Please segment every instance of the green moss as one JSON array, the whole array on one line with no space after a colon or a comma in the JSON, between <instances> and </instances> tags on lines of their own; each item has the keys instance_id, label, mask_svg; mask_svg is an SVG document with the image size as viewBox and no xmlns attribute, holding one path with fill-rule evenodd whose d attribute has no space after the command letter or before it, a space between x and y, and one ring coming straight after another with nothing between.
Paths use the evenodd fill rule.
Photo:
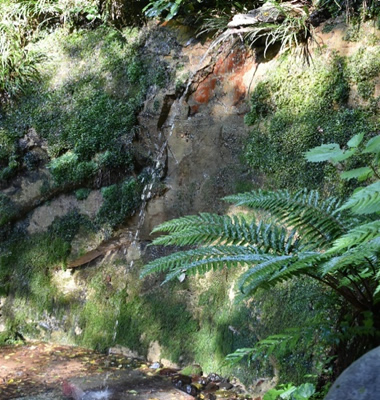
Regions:
<instances>
[{"instance_id":1,"label":"green moss","mask_svg":"<svg viewBox=\"0 0 380 400\"><path fill-rule=\"evenodd\" d=\"M67 183L81 183L89 180L97 173L106 173L117 169L118 174L132 172L132 153L131 144L137 123L136 116L144 100L148 89L153 85L163 86L166 82L167 77L164 66L153 59L139 55L139 44L133 31L123 33L113 28L102 26L94 30L81 30L71 34L60 28L38 41L33 45L48 56L40 67L42 80L29 88L24 96L17 102L8 104L5 113L5 117L0 123L0 148L0 165L3 169L0 178L8 178L19 168L34 169L38 162L31 163L17 147L18 140L33 129L39 137L44 139L50 160L50 168L57 185L63 185Z\"/></svg>"},{"instance_id":2,"label":"green moss","mask_svg":"<svg viewBox=\"0 0 380 400\"><path fill-rule=\"evenodd\" d=\"M12 218L16 216L18 212L18 208L12 201L9 197L4 194L0 193L0 226L2 226L9 222Z\"/></svg>"},{"instance_id":3,"label":"green moss","mask_svg":"<svg viewBox=\"0 0 380 400\"><path fill-rule=\"evenodd\" d=\"M346 32L343 38L343 40L347 41L348 42L358 42L360 39L360 25L361 24L357 23L350 26L349 27Z\"/></svg>"},{"instance_id":4,"label":"green moss","mask_svg":"<svg viewBox=\"0 0 380 400\"><path fill-rule=\"evenodd\" d=\"M77 154L70 152L68 152L63 155L53 160L52 161L49 166L48 166L54 178L55 182L59 185L65 184L66 182L75 183L83 183L93 176L97 171L97 166L94 162L90 161L79 161L79 158Z\"/></svg>"},{"instance_id":5,"label":"green moss","mask_svg":"<svg viewBox=\"0 0 380 400\"><path fill-rule=\"evenodd\" d=\"M140 200L142 188L141 184L135 179L131 178L122 183L109 186L102 189L102 193L104 200L103 204L97 215L97 221L102 224L108 223L112 228L120 224L125 220L128 215L130 217L140 203Z\"/></svg>"},{"instance_id":6,"label":"green moss","mask_svg":"<svg viewBox=\"0 0 380 400\"><path fill-rule=\"evenodd\" d=\"M191 289L196 295L194 307L200 327L194 339L196 343L195 350L195 359L201 366L206 373L218 371L225 375L238 375L241 380L247 383L258 376L261 371L259 367L255 365L248 366L245 362L232 367L225 365L224 360L227 354L231 353L237 349L252 346L257 340L256 333L250 328L250 312L244 303L237 303L230 297L238 271L226 271L214 271L211 276L202 281L192 280Z\"/></svg>"},{"instance_id":7,"label":"green moss","mask_svg":"<svg viewBox=\"0 0 380 400\"><path fill-rule=\"evenodd\" d=\"M248 380L258 373L243 363L235 368L223 366L224 357L237 348L251 345L256 340L253 332L248 328L250 311L243 305L233 305L228 296L234 276L226 277L225 273L221 274L223 280L214 279L205 285L204 281L199 287L199 282L194 280L181 283L172 283L163 287L147 282L143 282L138 279L138 266L126 275L122 272L125 266L108 265L93 271L89 270L86 279L90 289L86 302L80 312L79 323L82 333L75 341L80 344L103 350L116 344L125 346L145 357L152 342L158 341L162 350L161 356L174 362L187 364L199 363L205 372L223 371L227 375L237 373Z\"/></svg>"},{"instance_id":8,"label":"green moss","mask_svg":"<svg viewBox=\"0 0 380 400\"><path fill-rule=\"evenodd\" d=\"M51 311L60 300L55 286L51 284L52 270L64 267L71 250L71 242L80 228L92 231L94 227L88 218L73 212L61 218L55 220L47 232L28 235L24 232L17 229L6 233L6 239L1 243L0 268L0 293L6 294L10 293L17 298L27 298L30 306L40 312L44 311Z\"/></svg>"},{"instance_id":9,"label":"green moss","mask_svg":"<svg viewBox=\"0 0 380 400\"><path fill-rule=\"evenodd\" d=\"M79 200L83 200L87 199L90 193L91 193L91 189L85 188L81 188L75 191L75 195L78 201Z\"/></svg>"},{"instance_id":10,"label":"green moss","mask_svg":"<svg viewBox=\"0 0 380 400\"><path fill-rule=\"evenodd\" d=\"M202 375L202 368L198 365L188 365L180 371L181 374L190 376L191 375Z\"/></svg>"},{"instance_id":11,"label":"green moss","mask_svg":"<svg viewBox=\"0 0 380 400\"><path fill-rule=\"evenodd\" d=\"M178 362L181 356L188 360L192 358L194 342L192 338L195 333L198 329L198 325L191 312L186 301L173 286L169 290L160 288L151 290L148 294L142 296L139 292L139 288L134 288L133 292L128 297L126 302L122 304L120 311L120 321L117 335L119 343L133 349L146 356L150 343L154 341L158 341L162 347L162 357ZM128 285L135 285L131 280Z\"/></svg>"},{"instance_id":12,"label":"green moss","mask_svg":"<svg viewBox=\"0 0 380 400\"><path fill-rule=\"evenodd\" d=\"M358 92L365 101L373 98L375 86L375 82L374 79L380 75L380 51L377 46L373 48L360 49L354 56L350 57L348 65L348 75L350 79L357 87Z\"/></svg>"},{"instance_id":13,"label":"green moss","mask_svg":"<svg viewBox=\"0 0 380 400\"><path fill-rule=\"evenodd\" d=\"M326 349L333 344L336 338L333 326L339 309L339 300L324 286L305 278L295 279L277 285L272 291L259 291L251 303L252 315L252 324L258 336L263 339L269 335L291 333L295 338L275 348L273 355L276 360L276 366L279 371L280 383L292 382L298 385L305 381L305 375L319 376L326 361L327 357Z\"/></svg>"},{"instance_id":14,"label":"green moss","mask_svg":"<svg viewBox=\"0 0 380 400\"><path fill-rule=\"evenodd\" d=\"M96 228L92 221L86 216L81 214L80 215L78 211L74 210L63 216L54 220L48 231L52 236L58 238L63 239L66 243L70 244L73 239L82 227L82 232L95 232Z\"/></svg>"},{"instance_id":15,"label":"green moss","mask_svg":"<svg viewBox=\"0 0 380 400\"><path fill-rule=\"evenodd\" d=\"M104 272L100 271L88 282L89 286L92 290L90 295L87 299L80 313L79 320L79 325L84 332L78 340L80 344L92 348L103 351L115 344L114 339L114 335L117 326L116 323L119 317L119 311L124 292L115 292L110 284L107 288Z\"/></svg>"},{"instance_id":16,"label":"green moss","mask_svg":"<svg viewBox=\"0 0 380 400\"><path fill-rule=\"evenodd\" d=\"M360 83L359 88L368 99L373 95L373 85L372 80L378 73L378 58L373 54L374 50L369 50L365 58L359 54L349 59L333 56L327 64L322 56L316 57L311 67L297 65L291 57L284 59L279 67L262 82L258 84L252 95L251 110L246 117L246 123L253 127L245 149L245 157L250 166L266 175L268 184L279 188L286 187L294 190L302 187L323 188L327 191L337 190L344 194L347 189L335 178L327 173L325 164L307 164L303 156L305 151L322 143L334 142L344 145L350 137L360 132L370 137L378 128L378 112L372 107L358 107L354 110L349 106L348 101L351 86Z\"/></svg>"}]
</instances>

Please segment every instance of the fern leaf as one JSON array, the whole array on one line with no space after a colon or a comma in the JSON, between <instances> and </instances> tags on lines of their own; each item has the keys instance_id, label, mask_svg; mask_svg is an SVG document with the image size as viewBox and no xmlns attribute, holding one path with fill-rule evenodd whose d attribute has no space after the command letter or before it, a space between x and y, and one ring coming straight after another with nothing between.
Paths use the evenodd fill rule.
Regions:
<instances>
[{"instance_id":1,"label":"fern leaf","mask_svg":"<svg viewBox=\"0 0 380 400\"><path fill-rule=\"evenodd\" d=\"M214 214L203 213L198 216L193 216L176 219L164 223L155 228L153 232L162 231L170 232L169 234L155 239L152 243L154 245L181 245L179 246L198 245L253 245L266 252L281 253L288 253L296 250L302 244L298 241L293 232L288 233L286 229L275 224L266 224L261 222L257 225L253 222L246 221L244 217L239 217L222 216Z\"/></svg>"},{"instance_id":2,"label":"fern leaf","mask_svg":"<svg viewBox=\"0 0 380 400\"><path fill-rule=\"evenodd\" d=\"M259 263L241 275L238 281L238 289L244 293L252 293L260 287L277 271L283 266L288 264L296 258L296 256L284 256L273 256L266 259L262 259L263 262Z\"/></svg>"},{"instance_id":3,"label":"fern leaf","mask_svg":"<svg viewBox=\"0 0 380 400\"><path fill-rule=\"evenodd\" d=\"M268 289L275 286L278 283L285 280L291 279L296 276L306 273L311 269L313 273L317 272L316 267L321 256L319 252L305 252L287 259L280 260L280 259L265 262L251 268L241 276L238 282L238 286L245 296L251 296L258 288Z\"/></svg>"},{"instance_id":4,"label":"fern leaf","mask_svg":"<svg viewBox=\"0 0 380 400\"><path fill-rule=\"evenodd\" d=\"M232 366L238 363L243 359L247 357L249 362L256 350L255 348L239 348L233 353L229 354L225 357L224 364Z\"/></svg>"},{"instance_id":5,"label":"fern leaf","mask_svg":"<svg viewBox=\"0 0 380 400\"><path fill-rule=\"evenodd\" d=\"M350 269L359 267L356 273L358 274L369 266L378 265L378 255L380 251L380 237L377 237L371 240L353 248L340 255L334 257L320 265L320 270L323 275L331 274L339 270L343 271L348 268Z\"/></svg>"},{"instance_id":6,"label":"fern leaf","mask_svg":"<svg viewBox=\"0 0 380 400\"><path fill-rule=\"evenodd\" d=\"M339 208L339 211L349 209L356 214L367 214L376 213L380 211L380 181L376 181L376 182L357 191Z\"/></svg>"},{"instance_id":7,"label":"fern leaf","mask_svg":"<svg viewBox=\"0 0 380 400\"><path fill-rule=\"evenodd\" d=\"M152 233L155 233L159 231L164 232L173 232L190 228L197 225L201 225L217 223L219 217L224 217L219 215L213 214L202 213L198 215L187 216L167 221L157 226L153 229Z\"/></svg>"},{"instance_id":8,"label":"fern leaf","mask_svg":"<svg viewBox=\"0 0 380 400\"><path fill-rule=\"evenodd\" d=\"M327 257L327 256L318 252L306 252L304 253L300 253L297 255L297 259L287 266L279 270L272 275L268 281L268 285L272 287L276 285L279 282L287 280L305 273L317 273L317 267L321 261Z\"/></svg>"},{"instance_id":9,"label":"fern leaf","mask_svg":"<svg viewBox=\"0 0 380 400\"><path fill-rule=\"evenodd\" d=\"M174 278L185 272L193 274L199 272L204 273L212 269L221 268L225 266L230 267L241 265L251 265L269 259L271 256L259 253L256 249L250 246L215 246L205 247L179 252L154 260L146 265L141 272L141 278L151 273L158 272L169 271L165 282Z\"/></svg>"},{"instance_id":10,"label":"fern leaf","mask_svg":"<svg viewBox=\"0 0 380 400\"><path fill-rule=\"evenodd\" d=\"M358 245L366 241L369 241L379 236L380 236L380 221L374 221L369 223L360 225L352 229L344 235L337 239L334 243L332 248L328 251L333 253L354 246Z\"/></svg>"},{"instance_id":11,"label":"fern leaf","mask_svg":"<svg viewBox=\"0 0 380 400\"><path fill-rule=\"evenodd\" d=\"M321 199L317 191L312 191L302 190L294 194L291 194L285 190L274 192L270 192L260 190L226 197L225 200L232 202L239 206L244 205L256 209L260 209L268 212L278 220L296 229L302 238L304 243L308 242L308 249L312 250L319 247L323 248L329 245L329 243L343 234L349 229L352 221L338 212L340 205L340 201L335 198L330 198L326 200Z\"/></svg>"},{"instance_id":12,"label":"fern leaf","mask_svg":"<svg viewBox=\"0 0 380 400\"><path fill-rule=\"evenodd\" d=\"M294 342L296 343L301 337L301 331L298 329L288 329L283 333L271 335L259 341L251 348L242 348L238 349L233 353L227 355L225 359L225 364L230 365L234 365L241 361L242 359L247 358L248 363L253 360L261 357L271 355L275 350L279 349L280 351L284 349L288 343Z\"/></svg>"}]
</instances>

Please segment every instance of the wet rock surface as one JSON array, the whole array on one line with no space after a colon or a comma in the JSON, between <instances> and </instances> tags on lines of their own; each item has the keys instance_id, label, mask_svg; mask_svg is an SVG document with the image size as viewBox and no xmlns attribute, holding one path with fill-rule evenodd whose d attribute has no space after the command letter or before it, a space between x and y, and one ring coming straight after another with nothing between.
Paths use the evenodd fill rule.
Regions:
<instances>
[{"instance_id":1,"label":"wet rock surface","mask_svg":"<svg viewBox=\"0 0 380 400\"><path fill-rule=\"evenodd\" d=\"M380 365L380 347L377 347L364 355L345 370L338 378L331 388L326 397L325 400L338 400L342 399L351 400L376 400L380 398L380 377L379 373Z\"/></svg>"},{"instance_id":2,"label":"wet rock surface","mask_svg":"<svg viewBox=\"0 0 380 400\"><path fill-rule=\"evenodd\" d=\"M93 400L105 399L109 400L134 399L140 400L197 399L203 400L228 399L253 399L249 395L245 394L242 388L229 382L216 374L211 374L204 376L195 375L191 376L181 374L178 369L168 368L156 368L158 363L146 363L142 360L116 354L106 354L98 353L83 348L41 343L0 347L0 400L10 399L37 400Z\"/></svg>"}]
</instances>

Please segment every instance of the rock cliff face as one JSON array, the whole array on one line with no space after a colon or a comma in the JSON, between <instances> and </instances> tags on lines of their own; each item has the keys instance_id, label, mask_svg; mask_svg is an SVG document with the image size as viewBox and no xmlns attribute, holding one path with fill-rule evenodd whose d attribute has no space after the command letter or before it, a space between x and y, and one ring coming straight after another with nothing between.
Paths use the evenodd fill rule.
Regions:
<instances>
[{"instance_id":1,"label":"rock cliff face","mask_svg":"<svg viewBox=\"0 0 380 400\"><path fill-rule=\"evenodd\" d=\"M91 184L71 182L54 190L51 164L42 161L47 157L46 146L39 132L29 131L20 140L20 146L37 155L40 162L39 168L20 174L3 186L1 200L5 210L11 210L3 235L4 240L12 239L11 243L3 248L3 261L9 267L2 274L0 327L17 332L23 336L75 343L103 349L112 347L124 352L149 356L152 360L178 363L196 360L206 372L217 367L228 352L253 343L256 337L247 322L254 314L248 307L233 305L234 274L226 271L194 281L174 284L168 288L160 288L158 277L149 277L141 282L138 277L141 264L165 251L148 246L152 227L171 218L204 211L225 212L227 206L219 199L228 194L261 185L263 177L250 171L241 161L241 152L250 129L244 122L244 117L249 110L249 96L256 84L276 67L276 58L261 63L255 52L236 46L231 50L227 44L216 51L208 52L209 42L203 44L195 39L194 33L179 27L153 27L138 49L141 55L165 66L167 79L163 87L152 85L147 90L130 146L133 157L133 170L111 170L105 175L91 175ZM141 202L134 201L133 212L128 207L127 217L110 226L98 216L124 212L123 187L110 198L110 188L114 183L139 176ZM342 46L343 27L339 27L333 31L319 36L321 42L326 41L329 51L352 52L357 43ZM104 208L107 202L122 203L119 208ZM119 90L110 77L108 90ZM83 185L87 191L83 196L77 192ZM64 238L51 236L64 230ZM56 254L58 248L65 254L63 258ZM23 230L22 240L14 234ZM124 148L125 143L111 142Z\"/></svg>"},{"instance_id":2,"label":"rock cliff face","mask_svg":"<svg viewBox=\"0 0 380 400\"><path fill-rule=\"evenodd\" d=\"M141 126L153 137L163 137L166 169L164 181L167 190L164 194L149 201L147 208L147 217L141 234L144 239L148 239L148 234L155 225L168 219L182 215L204 211L218 212L224 208L219 199L228 193L236 191L237 187L250 179L239 158L248 129L244 122L244 115L248 111L246 98L255 64L254 57L242 48L219 53L214 60L207 53L207 47L199 44L192 47L184 47L182 55L192 61L185 68L190 68L187 74L191 76L177 97L175 91L169 91L163 95L164 99L171 99L165 120L161 114L154 117L154 106L156 99L148 100L139 118Z\"/></svg>"}]
</instances>

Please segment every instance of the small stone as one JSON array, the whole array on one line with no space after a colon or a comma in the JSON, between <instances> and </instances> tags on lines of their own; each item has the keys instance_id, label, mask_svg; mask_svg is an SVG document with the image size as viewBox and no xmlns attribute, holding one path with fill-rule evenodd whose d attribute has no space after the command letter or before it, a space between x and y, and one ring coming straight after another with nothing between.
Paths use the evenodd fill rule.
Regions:
<instances>
[{"instance_id":1,"label":"small stone","mask_svg":"<svg viewBox=\"0 0 380 400\"><path fill-rule=\"evenodd\" d=\"M186 393L192 396L196 396L198 392L197 388L193 385L189 384L185 386L185 389Z\"/></svg>"},{"instance_id":2,"label":"small stone","mask_svg":"<svg viewBox=\"0 0 380 400\"><path fill-rule=\"evenodd\" d=\"M208 382L218 382L222 381L222 379L218 374L212 373L210 374L209 374L207 378Z\"/></svg>"},{"instance_id":3,"label":"small stone","mask_svg":"<svg viewBox=\"0 0 380 400\"><path fill-rule=\"evenodd\" d=\"M178 374L172 377L172 383L175 385L179 384L184 385L191 384L192 380L191 377L185 375L179 374Z\"/></svg>"},{"instance_id":4,"label":"small stone","mask_svg":"<svg viewBox=\"0 0 380 400\"><path fill-rule=\"evenodd\" d=\"M219 398L224 399L222 398L230 399L234 399L238 398L238 395L232 392L224 390L219 390L214 393L216 397L217 398Z\"/></svg>"},{"instance_id":5,"label":"small stone","mask_svg":"<svg viewBox=\"0 0 380 400\"><path fill-rule=\"evenodd\" d=\"M192 384L196 389L200 391L204 387L201 383L195 382L195 383L193 382Z\"/></svg>"},{"instance_id":6,"label":"small stone","mask_svg":"<svg viewBox=\"0 0 380 400\"><path fill-rule=\"evenodd\" d=\"M206 378L202 376L193 376L192 379L193 383L196 383L202 385L202 386L206 386L207 384L208 383Z\"/></svg>"},{"instance_id":7,"label":"small stone","mask_svg":"<svg viewBox=\"0 0 380 400\"><path fill-rule=\"evenodd\" d=\"M222 390L229 390L233 388L233 385L227 381L223 381L219 384L219 388Z\"/></svg>"},{"instance_id":8,"label":"small stone","mask_svg":"<svg viewBox=\"0 0 380 400\"><path fill-rule=\"evenodd\" d=\"M219 387L216 383L212 382L210 382L206 385L205 390L205 391L209 392L213 392L219 389Z\"/></svg>"}]
</instances>

